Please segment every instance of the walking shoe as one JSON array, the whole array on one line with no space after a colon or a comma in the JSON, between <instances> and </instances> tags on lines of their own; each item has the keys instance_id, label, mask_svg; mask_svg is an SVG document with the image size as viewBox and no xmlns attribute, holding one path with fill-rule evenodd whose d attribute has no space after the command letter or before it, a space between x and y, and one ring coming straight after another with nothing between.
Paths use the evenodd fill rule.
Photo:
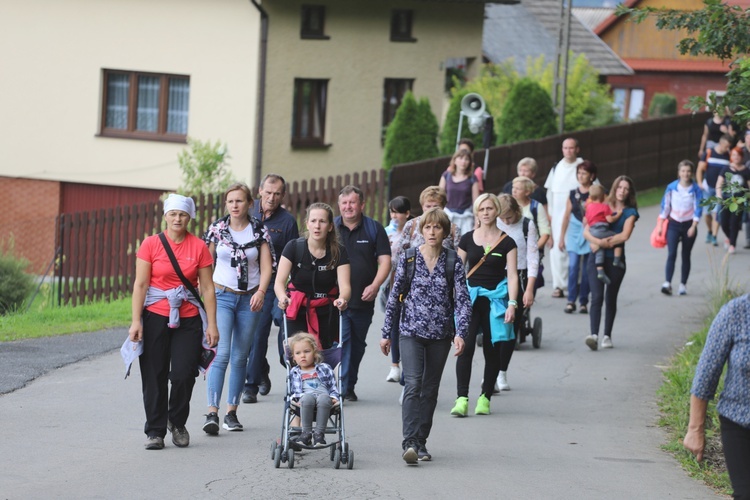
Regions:
<instances>
[{"instance_id":1,"label":"walking shoe","mask_svg":"<svg viewBox=\"0 0 750 500\"><path fill-rule=\"evenodd\" d=\"M354 402L358 401L358 398L356 394L353 389L352 389L348 391L344 397L345 400L349 401Z\"/></svg>"},{"instance_id":2,"label":"walking shoe","mask_svg":"<svg viewBox=\"0 0 750 500\"><path fill-rule=\"evenodd\" d=\"M415 445L408 445L404 450L402 454L402 459L408 464L412 465L418 463L418 454L414 446Z\"/></svg>"},{"instance_id":3,"label":"walking shoe","mask_svg":"<svg viewBox=\"0 0 750 500\"><path fill-rule=\"evenodd\" d=\"M712 243L714 247L718 247L718 241L716 236L712 235Z\"/></svg>"},{"instance_id":4,"label":"walking shoe","mask_svg":"<svg viewBox=\"0 0 750 500\"><path fill-rule=\"evenodd\" d=\"M327 445L325 438L325 434L322 432L315 432L313 435L313 446L316 447L323 447Z\"/></svg>"},{"instance_id":5,"label":"walking shoe","mask_svg":"<svg viewBox=\"0 0 750 500\"><path fill-rule=\"evenodd\" d=\"M300 444L306 446L311 446L312 440L312 433L310 432L304 432L304 431L296 437L295 441Z\"/></svg>"},{"instance_id":6,"label":"walking shoe","mask_svg":"<svg viewBox=\"0 0 750 500\"><path fill-rule=\"evenodd\" d=\"M670 283L665 281L661 288L661 293L670 296L672 295L672 288Z\"/></svg>"},{"instance_id":7,"label":"walking shoe","mask_svg":"<svg viewBox=\"0 0 750 500\"><path fill-rule=\"evenodd\" d=\"M475 409L475 415L490 415L490 401L483 393L477 401Z\"/></svg>"},{"instance_id":8,"label":"walking shoe","mask_svg":"<svg viewBox=\"0 0 750 500\"><path fill-rule=\"evenodd\" d=\"M175 446L180 447L186 447L189 445L190 437L188 432L185 427L176 427L169 422L168 429L172 434L172 441Z\"/></svg>"},{"instance_id":9,"label":"walking shoe","mask_svg":"<svg viewBox=\"0 0 750 500\"><path fill-rule=\"evenodd\" d=\"M510 391L510 387L508 383L507 382L507 372L505 371L500 371L497 379L496 384L502 392L503 391Z\"/></svg>"},{"instance_id":10,"label":"walking shoe","mask_svg":"<svg viewBox=\"0 0 750 500\"><path fill-rule=\"evenodd\" d=\"M217 435L219 432L219 420L217 412L211 412L206 415L206 419L203 428L204 432L211 435Z\"/></svg>"},{"instance_id":11,"label":"walking shoe","mask_svg":"<svg viewBox=\"0 0 750 500\"><path fill-rule=\"evenodd\" d=\"M252 404L257 403L257 394L252 393L247 391L244 391L242 397L242 402L248 404Z\"/></svg>"},{"instance_id":12,"label":"walking shoe","mask_svg":"<svg viewBox=\"0 0 750 500\"><path fill-rule=\"evenodd\" d=\"M588 314L588 309L586 304L582 304L579 308L579 313L582 314Z\"/></svg>"},{"instance_id":13,"label":"walking shoe","mask_svg":"<svg viewBox=\"0 0 750 500\"><path fill-rule=\"evenodd\" d=\"M235 411L229 411L224 417L223 428L228 431L242 431L244 426L239 422Z\"/></svg>"},{"instance_id":14,"label":"walking shoe","mask_svg":"<svg viewBox=\"0 0 750 500\"><path fill-rule=\"evenodd\" d=\"M727 250L728 254L735 254L736 251L735 246L731 245L729 245Z\"/></svg>"},{"instance_id":15,"label":"walking shoe","mask_svg":"<svg viewBox=\"0 0 750 500\"><path fill-rule=\"evenodd\" d=\"M160 450L164 448L164 440L162 437L154 436L148 436L145 445L145 450Z\"/></svg>"},{"instance_id":16,"label":"walking shoe","mask_svg":"<svg viewBox=\"0 0 750 500\"><path fill-rule=\"evenodd\" d=\"M585 342L586 344L591 350L596 351L598 348L598 335L590 335L586 337Z\"/></svg>"},{"instance_id":17,"label":"walking shoe","mask_svg":"<svg viewBox=\"0 0 750 500\"><path fill-rule=\"evenodd\" d=\"M729 248L730 244L730 240L727 238L725 238L723 243L723 247L726 251Z\"/></svg>"},{"instance_id":18,"label":"walking shoe","mask_svg":"<svg viewBox=\"0 0 750 500\"><path fill-rule=\"evenodd\" d=\"M496 381L493 388L493 394L498 394L500 393L501 389ZM483 389L484 379L482 379L480 386L480 391Z\"/></svg>"},{"instance_id":19,"label":"walking shoe","mask_svg":"<svg viewBox=\"0 0 750 500\"><path fill-rule=\"evenodd\" d=\"M431 458L431 454L427 451L426 446L425 444L419 444L417 453L418 455L418 460L421 461L430 461L432 457Z\"/></svg>"},{"instance_id":20,"label":"walking shoe","mask_svg":"<svg viewBox=\"0 0 750 500\"><path fill-rule=\"evenodd\" d=\"M604 348L613 348L613 343L612 345L611 337L607 335L605 335L602 340L601 347Z\"/></svg>"},{"instance_id":21,"label":"walking shoe","mask_svg":"<svg viewBox=\"0 0 750 500\"><path fill-rule=\"evenodd\" d=\"M450 413L454 416L461 417L466 417L468 412L468 397L457 397L455 404Z\"/></svg>"},{"instance_id":22,"label":"walking shoe","mask_svg":"<svg viewBox=\"0 0 750 500\"><path fill-rule=\"evenodd\" d=\"M261 381L258 387L258 391L260 395L265 396L269 394L271 389L271 381L268 373L264 373ZM257 402L257 397L256 400Z\"/></svg>"},{"instance_id":23,"label":"walking shoe","mask_svg":"<svg viewBox=\"0 0 750 500\"><path fill-rule=\"evenodd\" d=\"M678 294L682 296L687 294L686 285L684 284L680 284L678 290Z\"/></svg>"},{"instance_id":24,"label":"walking shoe","mask_svg":"<svg viewBox=\"0 0 750 500\"><path fill-rule=\"evenodd\" d=\"M386 381L389 382L399 382L401 374L401 371L399 366L391 366L388 376L386 377Z\"/></svg>"},{"instance_id":25,"label":"walking shoe","mask_svg":"<svg viewBox=\"0 0 750 500\"><path fill-rule=\"evenodd\" d=\"M399 405L403 405L403 401L405 390L405 386L403 386L401 392L401 393L398 400L399 401Z\"/></svg>"},{"instance_id":26,"label":"walking shoe","mask_svg":"<svg viewBox=\"0 0 750 500\"><path fill-rule=\"evenodd\" d=\"M712 243L712 235L709 231L709 233L707 233L705 243L709 244Z\"/></svg>"},{"instance_id":27,"label":"walking shoe","mask_svg":"<svg viewBox=\"0 0 750 500\"><path fill-rule=\"evenodd\" d=\"M613 260L613 266L618 267L622 269L624 269L626 268L625 264L622 260L621 258L615 257Z\"/></svg>"}]
</instances>

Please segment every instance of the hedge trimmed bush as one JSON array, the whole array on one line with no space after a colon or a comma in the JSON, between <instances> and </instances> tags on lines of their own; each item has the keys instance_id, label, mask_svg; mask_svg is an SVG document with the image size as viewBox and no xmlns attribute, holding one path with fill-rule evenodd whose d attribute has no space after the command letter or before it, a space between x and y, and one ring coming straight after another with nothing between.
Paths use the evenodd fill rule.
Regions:
<instances>
[{"instance_id":1,"label":"hedge trimmed bush","mask_svg":"<svg viewBox=\"0 0 750 500\"><path fill-rule=\"evenodd\" d=\"M541 85L529 78L523 78L514 85L503 108L502 114L498 122L498 143L505 144L545 137L557 133L556 116L552 106L551 97Z\"/></svg>"},{"instance_id":2,"label":"hedge trimmed bush","mask_svg":"<svg viewBox=\"0 0 750 500\"><path fill-rule=\"evenodd\" d=\"M26 273L29 262L24 259L15 257L13 253L12 244L6 249L0 247L0 315L4 315L8 313L16 310L22 305L33 289L33 278Z\"/></svg>"},{"instance_id":3,"label":"hedge trimmed bush","mask_svg":"<svg viewBox=\"0 0 750 500\"><path fill-rule=\"evenodd\" d=\"M404 96L393 120L389 125L387 129L384 150L383 167L388 170L394 165L413 162L438 156L437 144L438 122L430 107L428 99L423 97L418 103L413 95L409 90Z\"/></svg>"}]
</instances>

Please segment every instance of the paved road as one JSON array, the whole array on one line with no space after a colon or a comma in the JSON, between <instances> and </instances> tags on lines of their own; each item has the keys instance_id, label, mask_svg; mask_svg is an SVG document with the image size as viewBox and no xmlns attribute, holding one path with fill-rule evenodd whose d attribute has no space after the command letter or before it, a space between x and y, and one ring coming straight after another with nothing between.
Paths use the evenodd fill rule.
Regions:
<instances>
[{"instance_id":1,"label":"paved road","mask_svg":"<svg viewBox=\"0 0 750 500\"><path fill-rule=\"evenodd\" d=\"M693 272L687 297L663 297L659 292L666 252L651 249L646 243L657 211L647 208L628 246L629 267L620 296L613 350L592 352L583 344L589 317L563 314L564 300L549 298L550 289L543 290L532 314L544 319L544 338L539 351L526 346L514 355L508 377L513 390L492 399L492 415L455 419L448 414L455 397L454 359L448 360L429 448L435 460L407 468L400 459L400 428L399 385L385 382L389 362L377 350L379 313L375 319L357 390L361 401L346 405L347 432L355 458L355 470L333 470L325 452L311 452L299 457L294 470L273 469L268 448L279 432L282 413L281 392L284 376L277 364L272 367L273 391L257 404L240 406L239 417L246 431L209 437L200 430L205 412L205 380L201 377L196 385L188 427L193 437L189 449L178 449L170 444L161 452L144 452L143 417L138 368L125 382L119 352L109 350L123 342L124 329L21 343L0 343L0 361L3 365L2 393L24 385L34 372L17 377L37 360L52 361L35 369L47 373L18 389L0 396L1 454L6 458L0 480L0 498L218 498L242 495L253 498L310 497L322 494L342 498L440 498L479 497L583 499L677 498L684 499L722 498L686 476L671 456L659 449L666 437L656 423L659 417L655 394L666 361L698 327L706 310L707 294L724 252L696 243ZM731 274L746 276L750 252L741 251L731 259ZM482 356L476 356L471 406L478 393Z\"/></svg>"}]
</instances>

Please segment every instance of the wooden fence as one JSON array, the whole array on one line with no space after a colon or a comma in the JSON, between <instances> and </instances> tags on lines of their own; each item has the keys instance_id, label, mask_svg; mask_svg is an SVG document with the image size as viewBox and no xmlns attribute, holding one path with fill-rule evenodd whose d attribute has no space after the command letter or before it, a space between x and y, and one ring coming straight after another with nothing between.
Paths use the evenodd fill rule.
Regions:
<instances>
[{"instance_id":1,"label":"wooden fence","mask_svg":"<svg viewBox=\"0 0 750 500\"><path fill-rule=\"evenodd\" d=\"M135 254L143 239L162 230L162 202L102 210L59 215L57 219L57 246L61 251L56 267L58 304L69 304L73 306L91 301L115 299L131 293L135 274ZM387 205L386 175L382 169L368 172L289 183L284 203L289 211L296 215L301 228L306 207L315 202L329 203L336 212L338 193L343 187L350 184L357 186L364 191L366 202L365 214L383 222ZM196 199L196 219L191 222L190 229L192 233L200 236L210 222L224 214L222 195L205 195Z\"/></svg>"},{"instance_id":2,"label":"wooden fence","mask_svg":"<svg viewBox=\"0 0 750 500\"><path fill-rule=\"evenodd\" d=\"M498 193L506 182L516 177L516 166L519 160L525 157L534 157L539 165L536 181L543 184L549 170L562 158L561 145L564 138L573 137L579 141L582 157L592 160L597 166L599 179L607 187L619 175L629 175L633 180L637 190L663 186L676 178L677 164L685 158L695 162L704 123L710 116L709 112L695 115L683 115L587 130L502 146L490 148L485 191ZM389 180L389 199L399 195L407 196L412 203L413 213L421 213L418 202L421 191L429 185L436 185L449 163L451 157L442 157L393 167ZM485 151L475 152L475 163L483 166Z\"/></svg>"}]
</instances>

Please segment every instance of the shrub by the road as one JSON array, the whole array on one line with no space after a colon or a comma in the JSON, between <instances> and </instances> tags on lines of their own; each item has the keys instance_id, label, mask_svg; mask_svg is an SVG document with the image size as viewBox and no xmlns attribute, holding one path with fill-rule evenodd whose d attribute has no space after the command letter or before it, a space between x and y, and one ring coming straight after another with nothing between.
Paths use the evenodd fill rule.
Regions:
<instances>
[{"instance_id":1,"label":"shrub by the road","mask_svg":"<svg viewBox=\"0 0 750 500\"><path fill-rule=\"evenodd\" d=\"M25 272L29 264L27 260L15 257L11 243L7 248L0 247L0 315L4 315L18 309L30 294L33 287L33 278Z\"/></svg>"}]
</instances>

